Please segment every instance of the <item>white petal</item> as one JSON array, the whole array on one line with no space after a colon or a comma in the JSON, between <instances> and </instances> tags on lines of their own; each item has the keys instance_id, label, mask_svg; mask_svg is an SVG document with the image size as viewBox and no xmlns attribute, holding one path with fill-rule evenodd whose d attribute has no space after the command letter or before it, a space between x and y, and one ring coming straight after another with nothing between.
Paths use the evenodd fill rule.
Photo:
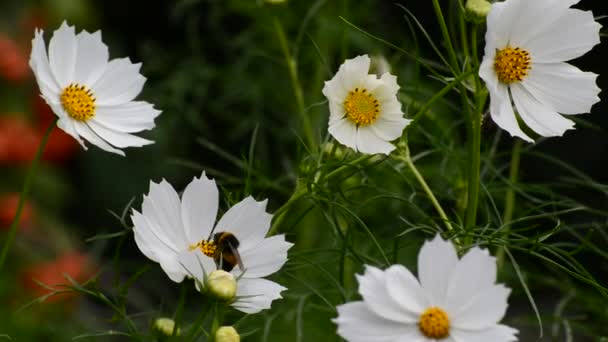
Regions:
<instances>
[{"instance_id":1,"label":"white petal","mask_svg":"<svg viewBox=\"0 0 608 342\"><path fill-rule=\"evenodd\" d=\"M212 259L204 255L199 249L191 251L184 251L178 254L178 261L180 265L188 276L195 279L197 285L196 287L198 291L204 290L198 285L204 284L205 276L210 273L216 269L215 264Z\"/></svg>"},{"instance_id":2,"label":"white petal","mask_svg":"<svg viewBox=\"0 0 608 342\"><path fill-rule=\"evenodd\" d=\"M506 2L499 2L497 3L493 3L490 11L486 19L487 27L485 38L484 61L489 55L494 55L497 48L503 48L508 44L510 36L510 27L513 15L511 9L503 14Z\"/></svg>"},{"instance_id":3,"label":"white petal","mask_svg":"<svg viewBox=\"0 0 608 342\"><path fill-rule=\"evenodd\" d=\"M131 134L113 130L107 127L100 123L94 118L87 121L87 125L99 136L106 141L112 145L119 148L132 147L139 147L150 144L154 143L153 141L142 138Z\"/></svg>"},{"instance_id":4,"label":"white petal","mask_svg":"<svg viewBox=\"0 0 608 342\"><path fill-rule=\"evenodd\" d=\"M99 31L91 34L85 31L83 31L76 36L77 46L77 58L74 72L73 81L80 84L83 84L90 88L93 83L101 76L107 66L109 55L107 46L101 41L101 32Z\"/></svg>"},{"instance_id":5,"label":"white petal","mask_svg":"<svg viewBox=\"0 0 608 342\"><path fill-rule=\"evenodd\" d=\"M391 297L402 307L412 314L417 318L431 305L424 290L421 287L418 281L408 269L401 265L393 265L387 269L385 273L386 281L386 289Z\"/></svg>"},{"instance_id":6,"label":"white petal","mask_svg":"<svg viewBox=\"0 0 608 342\"><path fill-rule=\"evenodd\" d=\"M345 101L339 102L333 101L329 101L330 114L329 121L329 125L330 127L342 119L346 117L346 112L343 103Z\"/></svg>"},{"instance_id":7,"label":"white petal","mask_svg":"<svg viewBox=\"0 0 608 342\"><path fill-rule=\"evenodd\" d=\"M366 266L365 271L363 275L356 275L359 283L359 291L369 309L379 316L391 321L414 324L418 321L418 316L407 310L397 301L393 298L387 290L387 285L385 272L377 268L370 266Z\"/></svg>"},{"instance_id":8,"label":"white petal","mask_svg":"<svg viewBox=\"0 0 608 342\"><path fill-rule=\"evenodd\" d=\"M356 140L357 150L363 153L372 154L380 153L388 155L389 153L395 149L394 145L379 137L370 126L360 126L357 130Z\"/></svg>"},{"instance_id":9,"label":"white petal","mask_svg":"<svg viewBox=\"0 0 608 342\"><path fill-rule=\"evenodd\" d=\"M62 89L72 82L76 63L77 51L77 44L74 26L68 26L66 22L64 21L59 29L54 32L49 45L49 59L50 67L54 75L60 89Z\"/></svg>"},{"instance_id":10,"label":"white petal","mask_svg":"<svg viewBox=\"0 0 608 342\"><path fill-rule=\"evenodd\" d=\"M382 115L371 125L369 126L378 137L386 141L391 141L396 139L402 136L403 130L411 121L402 117L401 118L389 117Z\"/></svg>"},{"instance_id":11,"label":"white petal","mask_svg":"<svg viewBox=\"0 0 608 342\"><path fill-rule=\"evenodd\" d=\"M240 278L237 284L237 300L230 305L238 310L249 314L258 312L265 309L269 309L273 300L282 298L280 294L282 291L286 290L286 288L274 282L260 278L248 279L250 278Z\"/></svg>"},{"instance_id":12,"label":"white petal","mask_svg":"<svg viewBox=\"0 0 608 342\"><path fill-rule=\"evenodd\" d=\"M339 80L335 77L329 81L325 81L324 86L322 92L327 99L332 102L342 103L346 98L349 92L345 89L343 87Z\"/></svg>"},{"instance_id":13,"label":"white petal","mask_svg":"<svg viewBox=\"0 0 608 342\"><path fill-rule=\"evenodd\" d=\"M57 105L47 102L53 111L59 118L57 122L57 126L69 135L79 142L80 145L86 150L87 148L84 143L76 129L75 125L75 121L67 116L67 114L63 108L60 104Z\"/></svg>"},{"instance_id":14,"label":"white petal","mask_svg":"<svg viewBox=\"0 0 608 342\"><path fill-rule=\"evenodd\" d=\"M418 274L421 286L426 291L432 306L445 307L448 283L452 272L458 262L458 257L455 249L452 243L443 240L438 233L433 240L425 242L420 251L418 257Z\"/></svg>"},{"instance_id":15,"label":"white petal","mask_svg":"<svg viewBox=\"0 0 608 342\"><path fill-rule=\"evenodd\" d=\"M416 324L408 324L393 321L382 318L372 311L369 308L364 302L358 301L344 304L337 307L338 315L333 321L338 327L337 332L340 336L350 342L379 342L410 341L412 342L425 341L428 339L423 338Z\"/></svg>"},{"instance_id":16,"label":"white petal","mask_svg":"<svg viewBox=\"0 0 608 342\"><path fill-rule=\"evenodd\" d=\"M384 73L380 79L380 85L375 88L372 93L376 99L382 102L385 101L389 101L396 100L398 91L400 87L397 82L397 77L388 73Z\"/></svg>"},{"instance_id":17,"label":"white petal","mask_svg":"<svg viewBox=\"0 0 608 342\"><path fill-rule=\"evenodd\" d=\"M504 325L496 325L492 327L484 330L469 331L457 329L451 329L450 334L453 339L457 342L486 342L490 341L495 342L510 342L519 341L515 335L519 332L517 330Z\"/></svg>"},{"instance_id":18,"label":"white petal","mask_svg":"<svg viewBox=\"0 0 608 342\"><path fill-rule=\"evenodd\" d=\"M52 74L47 56L45 43L43 37L43 30L36 30L34 39L32 41L32 49L29 64L34 74L41 92L47 101L56 104L60 103L59 96L60 90L54 75Z\"/></svg>"},{"instance_id":19,"label":"white petal","mask_svg":"<svg viewBox=\"0 0 608 342\"><path fill-rule=\"evenodd\" d=\"M465 254L454 267L449 283L448 287L446 307L450 313L455 313L472 300L479 293L493 287L496 280L496 261L494 257L490 256L487 250L474 247Z\"/></svg>"},{"instance_id":20,"label":"white petal","mask_svg":"<svg viewBox=\"0 0 608 342\"><path fill-rule=\"evenodd\" d=\"M540 135L548 137L553 136L562 136L566 130L574 128L574 122L563 117L546 105L542 104L536 99L520 84L512 84L511 91L515 105L522 119L529 127Z\"/></svg>"},{"instance_id":21,"label":"white petal","mask_svg":"<svg viewBox=\"0 0 608 342\"><path fill-rule=\"evenodd\" d=\"M111 146L107 142L102 139L94 132L91 129L87 124L79 121L72 120L77 133L89 142L106 151L118 154L124 156L124 152Z\"/></svg>"},{"instance_id":22,"label":"white petal","mask_svg":"<svg viewBox=\"0 0 608 342\"><path fill-rule=\"evenodd\" d=\"M116 131L129 132L137 132L151 129L155 127L154 119L162 112L154 109L152 104L141 101L132 101L124 104L112 106L97 106L94 119L105 126Z\"/></svg>"},{"instance_id":23,"label":"white petal","mask_svg":"<svg viewBox=\"0 0 608 342\"><path fill-rule=\"evenodd\" d=\"M177 251L167 242L166 237L157 234L143 215L133 209L133 215L131 216L134 226L133 228L136 244L143 254L150 259L160 264L162 268L172 281L177 282L181 282L185 276L185 272L178 262Z\"/></svg>"},{"instance_id":24,"label":"white petal","mask_svg":"<svg viewBox=\"0 0 608 342\"><path fill-rule=\"evenodd\" d=\"M329 133L340 143L357 151L356 142L356 138L357 128L348 118L344 118L330 125L328 129Z\"/></svg>"},{"instance_id":25,"label":"white petal","mask_svg":"<svg viewBox=\"0 0 608 342\"><path fill-rule=\"evenodd\" d=\"M240 247L238 249L245 269L244 278L251 278L264 277L274 273L280 269L287 260L287 252L294 244L285 241L285 235L277 235L263 240L256 245L247 249ZM237 276L241 275L242 271L235 267L232 272Z\"/></svg>"},{"instance_id":26,"label":"white petal","mask_svg":"<svg viewBox=\"0 0 608 342\"><path fill-rule=\"evenodd\" d=\"M370 58L366 55L361 55L351 59L347 59L340 67L334 78L339 81L345 91L352 91L355 87L360 87L367 80L370 64Z\"/></svg>"},{"instance_id":27,"label":"white petal","mask_svg":"<svg viewBox=\"0 0 608 342\"><path fill-rule=\"evenodd\" d=\"M528 142L534 141L522 131L518 123L512 107L509 92L509 88L498 80L493 67L493 59L495 54L485 56L480 69L479 75L486 83L490 96L490 112L492 120L501 128L511 134L511 136L517 136Z\"/></svg>"},{"instance_id":28,"label":"white petal","mask_svg":"<svg viewBox=\"0 0 608 342\"><path fill-rule=\"evenodd\" d=\"M447 310L451 319L451 325L456 328L468 330L474 330L485 329L494 325L500 321L504 316L508 307L507 300L511 290L501 285L496 285L478 291L477 293L472 293L470 297L459 298L460 306L455 311ZM464 296L469 295L469 293L461 295Z\"/></svg>"},{"instance_id":29,"label":"white petal","mask_svg":"<svg viewBox=\"0 0 608 342\"><path fill-rule=\"evenodd\" d=\"M198 178L194 178L188 185L182 194L181 209L181 216L185 231L185 235L187 242L193 244L202 240L207 240L215 222L217 214L219 202L219 193L215 181L206 177L205 172Z\"/></svg>"},{"instance_id":30,"label":"white petal","mask_svg":"<svg viewBox=\"0 0 608 342\"><path fill-rule=\"evenodd\" d=\"M178 194L172 186L164 179L159 183L150 182L150 187L149 194L143 198L142 211L153 227L157 229L157 235L162 235L167 237L168 241L173 245L175 250L181 251L186 249L195 242L186 241L184 229L181 219L181 206Z\"/></svg>"},{"instance_id":31,"label":"white petal","mask_svg":"<svg viewBox=\"0 0 608 342\"><path fill-rule=\"evenodd\" d=\"M565 61L582 56L600 42L599 32L601 25L594 21L593 14L589 11L583 11L576 9L568 9L563 15L548 27L528 41L522 47L529 50L533 63L552 63ZM541 19L545 15L540 15L536 17Z\"/></svg>"},{"instance_id":32,"label":"white petal","mask_svg":"<svg viewBox=\"0 0 608 342\"><path fill-rule=\"evenodd\" d=\"M146 80L139 72L142 63L134 64L127 58L113 60L108 63L106 69L102 75L92 87L96 100L96 104L100 106L111 106L126 103L134 99L141 91Z\"/></svg>"},{"instance_id":33,"label":"white petal","mask_svg":"<svg viewBox=\"0 0 608 342\"><path fill-rule=\"evenodd\" d=\"M598 75L590 72L583 72L577 68L566 63L553 63L551 64L535 64L521 84L540 102L548 106L555 111L564 114L572 114L589 113L591 109L592 105L600 101L598 94L601 90L596 84L596 80Z\"/></svg>"},{"instance_id":34,"label":"white petal","mask_svg":"<svg viewBox=\"0 0 608 342\"><path fill-rule=\"evenodd\" d=\"M240 248L247 250L256 245L263 240L270 227L272 216L266 212L266 208L267 200L258 202L253 197L249 196L229 209L222 217L216 226L215 233L222 232L230 232L234 234L240 242Z\"/></svg>"}]
</instances>

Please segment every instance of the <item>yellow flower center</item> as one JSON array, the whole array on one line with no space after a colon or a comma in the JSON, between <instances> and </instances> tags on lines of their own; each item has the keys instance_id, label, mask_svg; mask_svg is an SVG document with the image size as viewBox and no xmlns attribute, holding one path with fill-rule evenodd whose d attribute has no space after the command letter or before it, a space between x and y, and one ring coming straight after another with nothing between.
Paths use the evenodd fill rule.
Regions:
<instances>
[{"instance_id":1,"label":"yellow flower center","mask_svg":"<svg viewBox=\"0 0 608 342\"><path fill-rule=\"evenodd\" d=\"M344 107L347 117L358 126L364 126L372 124L377 118L379 114L380 108L378 100L370 93L365 89L355 88L354 91L350 91L344 102Z\"/></svg>"},{"instance_id":2,"label":"yellow flower center","mask_svg":"<svg viewBox=\"0 0 608 342\"><path fill-rule=\"evenodd\" d=\"M205 240L201 240L195 244L189 246L189 251L192 251L196 249L200 249L203 254L209 257L213 258L215 255L217 248L216 244L211 240L209 241Z\"/></svg>"},{"instance_id":3,"label":"yellow flower center","mask_svg":"<svg viewBox=\"0 0 608 342\"><path fill-rule=\"evenodd\" d=\"M498 78L502 82L508 84L518 81L522 81L527 75L531 67L531 61L530 54L526 51L517 47L513 48L508 46L501 50L497 51L494 63L494 68Z\"/></svg>"},{"instance_id":4,"label":"yellow flower center","mask_svg":"<svg viewBox=\"0 0 608 342\"><path fill-rule=\"evenodd\" d=\"M63 107L71 118L80 121L86 121L94 116L96 107L95 104L95 98L93 95L92 91L83 85L73 83L64 88L60 97L61 103Z\"/></svg>"},{"instance_id":5,"label":"yellow flower center","mask_svg":"<svg viewBox=\"0 0 608 342\"><path fill-rule=\"evenodd\" d=\"M441 339L445 338L449 336L450 324L449 318L446 312L440 308L436 307L429 307L425 312L421 314L420 319L418 324L419 328L423 335L429 338L436 339Z\"/></svg>"}]
</instances>

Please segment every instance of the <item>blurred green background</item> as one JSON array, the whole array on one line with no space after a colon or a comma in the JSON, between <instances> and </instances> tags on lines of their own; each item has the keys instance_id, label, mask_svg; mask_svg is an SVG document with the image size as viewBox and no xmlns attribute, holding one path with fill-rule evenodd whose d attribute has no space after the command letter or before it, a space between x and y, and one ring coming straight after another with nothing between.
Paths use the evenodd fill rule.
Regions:
<instances>
[{"instance_id":1,"label":"blurred green background","mask_svg":"<svg viewBox=\"0 0 608 342\"><path fill-rule=\"evenodd\" d=\"M290 197L297 183L311 189L323 147L309 151L305 148L292 83L277 31L280 26L296 65L307 111L319 143L328 141L326 130L328 109L320 90L344 59L365 53L383 58L399 78L405 115L413 113L443 86L442 80L432 79L420 63L394 48L357 30L354 25L419 57L439 61L413 19L401 6L408 8L440 47L441 41L430 2L365 0L292 0L274 5L257 0L186 0L141 2L112 0L3 0L0 6L0 222L5 229L12 219L25 171L53 115L38 98L38 90L27 63L34 27L44 28L47 40L63 20L89 31L101 29L112 58L128 56L135 62L143 62L142 74L149 79L140 97L163 111L154 130L143 134L157 143L140 149L128 149L126 159L91 147L86 152L59 131L52 136L8 263L0 275L0 332L18 341L64 341L79 336L84 340L121 340L107 331L122 331L124 322L95 296L71 296L23 307L46 291L32 279L49 284L65 283L64 273L81 282L96 274L93 285L126 310L145 336L154 318L173 315L181 289L139 253L127 228L131 222L119 219L131 204L138 209L150 180L167 179L179 190L204 169L221 184L225 200L223 210L250 193L258 199L268 198L271 213ZM414 269L418 248L433 228L431 208L408 172L404 172L397 163L377 157L340 180L314 185L314 194L290 211L283 223L288 240L298 242L284 271L274 278L291 289L264 314L245 317L234 311L227 315L226 324L236 323L248 341L339 341L330 318L335 317L334 306L357 296L353 272L361 273L363 263L383 265L364 231L354 228L357 215L370 227L391 259ZM552 231L550 241L583 264L600 284L608 284L607 238L608 150L606 103L599 103L590 115L576 117L578 127L561 138L546 139L523 148L518 194L525 200L517 203L516 212L524 216L560 212L563 206L585 210L548 215L521 227L522 234L543 236ZM514 252L546 325L543 341L559 340L596 341L608 336L608 296L554 266L524 252L535 248L522 244L522 251ZM455 215L462 209L465 163L464 130L456 93L435 106L410 135L412 154L443 204ZM491 227L496 224L491 198L501 209L513 141L487 118L484 122L484 184L487 188L480 221ZM508 261L499 279L514 289L506 322L522 330L521 341L537 340L537 320L512 265ZM599 87L606 88L608 46L604 43L573 64L599 74ZM188 284L185 322L193 320L202 301ZM593 10L596 17L608 13L606 2L584 0L576 7ZM322 166L322 173L355 158L354 153L338 148L342 156ZM456 22L459 1L445 1L449 22ZM120 287L141 271L126 293ZM350 211L335 209L337 202Z\"/></svg>"}]
</instances>

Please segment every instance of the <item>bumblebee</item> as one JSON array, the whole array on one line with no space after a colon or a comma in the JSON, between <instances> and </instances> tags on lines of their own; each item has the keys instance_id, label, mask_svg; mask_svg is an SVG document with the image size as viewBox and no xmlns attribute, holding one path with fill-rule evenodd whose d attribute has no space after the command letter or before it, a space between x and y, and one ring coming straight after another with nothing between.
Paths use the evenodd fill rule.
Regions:
<instances>
[{"instance_id":1,"label":"bumblebee","mask_svg":"<svg viewBox=\"0 0 608 342\"><path fill-rule=\"evenodd\" d=\"M213 257L217 267L229 273L237 264L241 270L244 271L244 267L238 250L239 244L239 240L235 236L235 235L229 232L219 232L214 234L214 243L216 247L216 250Z\"/></svg>"}]
</instances>

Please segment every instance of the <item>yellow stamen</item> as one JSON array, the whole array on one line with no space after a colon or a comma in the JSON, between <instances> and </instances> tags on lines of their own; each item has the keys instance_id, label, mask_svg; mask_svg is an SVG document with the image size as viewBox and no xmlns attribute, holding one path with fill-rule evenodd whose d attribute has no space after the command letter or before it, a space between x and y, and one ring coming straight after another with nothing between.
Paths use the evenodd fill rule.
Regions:
<instances>
[{"instance_id":1,"label":"yellow stamen","mask_svg":"<svg viewBox=\"0 0 608 342\"><path fill-rule=\"evenodd\" d=\"M364 126L372 124L377 118L379 114L380 108L379 102L374 96L365 89L355 88L354 91L350 91L344 102L344 107L347 117L354 123L359 126Z\"/></svg>"},{"instance_id":2,"label":"yellow stamen","mask_svg":"<svg viewBox=\"0 0 608 342\"><path fill-rule=\"evenodd\" d=\"M203 254L209 257L214 257L216 253L217 247L215 243L212 241L202 240L194 244L189 246L189 251L192 251L196 249L200 249Z\"/></svg>"},{"instance_id":3,"label":"yellow stamen","mask_svg":"<svg viewBox=\"0 0 608 342\"><path fill-rule=\"evenodd\" d=\"M60 97L61 103L63 107L71 118L80 121L86 121L94 116L96 107L95 104L96 99L93 95L92 91L83 85L73 83L65 87Z\"/></svg>"},{"instance_id":4,"label":"yellow stamen","mask_svg":"<svg viewBox=\"0 0 608 342\"><path fill-rule=\"evenodd\" d=\"M421 314L420 319L418 325L420 330L424 336L434 339L441 339L445 338L449 336L450 324L449 318L446 312L440 308L436 307L429 307L425 312Z\"/></svg>"},{"instance_id":5,"label":"yellow stamen","mask_svg":"<svg viewBox=\"0 0 608 342\"><path fill-rule=\"evenodd\" d=\"M508 84L518 81L522 81L527 76L529 71L531 68L531 61L530 54L526 51L517 47L513 48L509 46L501 50L497 51L494 63L494 68L498 78L502 82Z\"/></svg>"}]
</instances>

